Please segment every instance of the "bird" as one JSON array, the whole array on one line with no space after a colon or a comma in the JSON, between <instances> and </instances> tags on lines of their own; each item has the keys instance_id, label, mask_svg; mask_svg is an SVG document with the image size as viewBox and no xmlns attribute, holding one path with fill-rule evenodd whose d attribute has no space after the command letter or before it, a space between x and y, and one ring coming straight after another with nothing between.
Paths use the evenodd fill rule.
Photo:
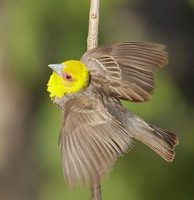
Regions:
<instances>
[{"instance_id":1,"label":"bird","mask_svg":"<svg viewBox=\"0 0 194 200\"><path fill-rule=\"evenodd\" d=\"M62 122L59 139L59 144L64 176L66 182L70 187L90 185L100 183L105 175L110 171L118 157L122 156L130 151L134 146L134 140L137 140L145 144L166 161L170 162L173 161L175 154L175 146L179 143L178 136L174 133L146 122L122 106L122 100L126 100L133 103L138 103L145 102L151 99L153 90L155 86L155 78L154 74L156 70L164 66L168 63L168 55L165 45L151 42L122 42L98 47L84 53L80 60L70 60L57 64L48 64L53 71L47 84L47 89L54 104L57 104L62 112Z\"/></svg>"}]
</instances>

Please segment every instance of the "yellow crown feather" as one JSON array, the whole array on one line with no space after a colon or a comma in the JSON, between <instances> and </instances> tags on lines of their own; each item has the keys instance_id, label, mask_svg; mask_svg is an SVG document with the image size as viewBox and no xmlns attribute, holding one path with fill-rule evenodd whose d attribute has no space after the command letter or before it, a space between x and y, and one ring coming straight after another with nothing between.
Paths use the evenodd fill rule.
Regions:
<instances>
[{"instance_id":1,"label":"yellow crown feather","mask_svg":"<svg viewBox=\"0 0 194 200\"><path fill-rule=\"evenodd\" d=\"M74 60L70 60L62 63L64 66L62 73L67 73L71 75L72 76L72 80L70 81L65 80L60 76L54 72L53 73L50 77L50 78L47 85L47 90L50 94L51 99L52 98L56 97L61 98L63 95L68 94L79 92L82 89L86 87L87 87L89 74L88 70L84 64L83 64L79 61Z\"/></svg>"}]
</instances>

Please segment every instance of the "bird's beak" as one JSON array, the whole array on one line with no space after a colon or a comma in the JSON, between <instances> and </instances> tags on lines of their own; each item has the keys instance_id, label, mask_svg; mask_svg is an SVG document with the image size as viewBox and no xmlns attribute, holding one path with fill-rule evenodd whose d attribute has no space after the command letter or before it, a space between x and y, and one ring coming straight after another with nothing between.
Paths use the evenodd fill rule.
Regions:
<instances>
[{"instance_id":1,"label":"bird's beak","mask_svg":"<svg viewBox=\"0 0 194 200\"><path fill-rule=\"evenodd\" d=\"M49 64L48 66L56 73L59 75L63 74L62 73L63 68L64 68L63 64Z\"/></svg>"}]
</instances>

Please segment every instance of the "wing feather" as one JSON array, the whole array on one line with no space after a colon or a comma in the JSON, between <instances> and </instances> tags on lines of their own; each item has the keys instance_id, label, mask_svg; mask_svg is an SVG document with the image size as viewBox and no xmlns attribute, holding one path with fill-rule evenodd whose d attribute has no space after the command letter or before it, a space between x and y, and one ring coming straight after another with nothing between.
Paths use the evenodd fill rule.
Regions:
<instances>
[{"instance_id":1,"label":"wing feather","mask_svg":"<svg viewBox=\"0 0 194 200\"><path fill-rule=\"evenodd\" d=\"M133 42L131 43L121 43L113 45L109 45L104 47L100 47L87 52L82 56L81 61L89 68L91 75L91 80L95 87L99 87L110 95L119 98L131 101L140 102L148 100L151 98L151 94L154 88L155 83L154 76L154 71L168 63L168 55L165 50L165 46L160 44L150 43L143 43Z\"/></svg>"},{"instance_id":2,"label":"wing feather","mask_svg":"<svg viewBox=\"0 0 194 200\"><path fill-rule=\"evenodd\" d=\"M88 183L99 182L105 173L110 169L114 162L119 156L128 151L129 147L132 147L132 142L131 138L123 127L121 123L117 121L115 117L108 113L106 109L100 100L96 101L85 97L77 97L66 102L64 106L63 117L63 124L60 136L59 143L61 150L62 160L65 178L67 182L70 186L74 186L78 184L83 185Z\"/></svg>"}]
</instances>

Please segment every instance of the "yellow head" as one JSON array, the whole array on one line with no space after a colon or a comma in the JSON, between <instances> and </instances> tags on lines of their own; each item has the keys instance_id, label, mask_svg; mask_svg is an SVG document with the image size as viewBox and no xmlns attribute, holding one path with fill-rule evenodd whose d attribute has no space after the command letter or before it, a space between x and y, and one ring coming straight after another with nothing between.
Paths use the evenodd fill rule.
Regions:
<instances>
[{"instance_id":1,"label":"yellow head","mask_svg":"<svg viewBox=\"0 0 194 200\"><path fill-rule=\"evenodd\" d=\"M89 73L88 70L84 64L83 64L79 61L73 60L69 60L71 61L67 61L60 64L52 64L48 66L53 69L53 74L51 75L47 85L47 90L50 94L51 99L52 98L56 97L60 98L64 96L65 94L69 94L78 92L82 89L88 86L89 77Z\"/></svg>"}]
</instances>

